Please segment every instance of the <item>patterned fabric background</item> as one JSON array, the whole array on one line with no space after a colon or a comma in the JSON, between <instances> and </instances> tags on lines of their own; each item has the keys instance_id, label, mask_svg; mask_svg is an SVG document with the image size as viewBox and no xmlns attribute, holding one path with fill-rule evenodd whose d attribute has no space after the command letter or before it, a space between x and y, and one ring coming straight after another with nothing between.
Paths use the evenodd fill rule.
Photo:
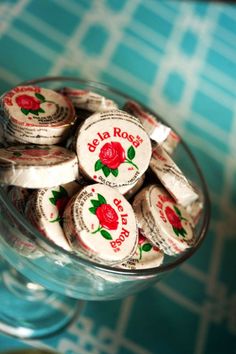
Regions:
<instances>
[{"instance_id":1,"label":"patterned fabric background","mask_svg":"<svg viewBox=\"0 0 236 354\"><path fill-rule=\"evenodd\" d=\"M0 3L0 91L2 92L21 81L47 75L71 75L107 83L137 98L156 110L182 134L199 161L209 186L212 202L212 219L207 238L199 251L169 277L143 293L120 301L102 303L94 302L88 303L79 320L58 336L39 341L16 341L0 333L0 350L14 347L39 346L56 349L66 354L191 354L231 354L236 353L236 226L235 220L236 206L236 36L236 6L228 4L209 2L154 0L7 0Z\"/></svg>"}]
</instances>

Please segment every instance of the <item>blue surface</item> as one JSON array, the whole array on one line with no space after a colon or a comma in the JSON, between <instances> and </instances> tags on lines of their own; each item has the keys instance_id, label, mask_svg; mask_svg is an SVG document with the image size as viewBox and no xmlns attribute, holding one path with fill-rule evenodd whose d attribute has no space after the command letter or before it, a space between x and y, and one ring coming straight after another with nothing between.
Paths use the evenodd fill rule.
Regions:
<instances>
[{"instance_id":1,"label":"blue surface","mask_svg":"<svg viewBox=\"0 0 236 354\"><path fill-rule=\"evenodd\" d=\"M182 134L199 161L208 182L213 206L212 220L206 241L195 255L168 278L145 292L125 300L105 303L88 303L79 320L60 335L40 341L16 341L0 334L0 350L18 346L45 346L65 353L134 354L232 354L236 352L236 224L235 220L236 200L236 6L222 3L143 0L122 1L114 0L62 0L36 1L30 0L12 1L0 1L0 90L4 91L23 80L46 75L73 75L107 83L137 98L155 109Z\"/></svg>"}]
</instances>

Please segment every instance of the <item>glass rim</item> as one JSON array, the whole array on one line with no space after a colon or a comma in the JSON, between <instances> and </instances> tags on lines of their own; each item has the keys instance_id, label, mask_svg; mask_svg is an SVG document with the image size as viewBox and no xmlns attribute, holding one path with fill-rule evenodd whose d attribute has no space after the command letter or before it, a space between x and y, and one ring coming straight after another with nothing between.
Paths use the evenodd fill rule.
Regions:
<instances>
[{"instance_id":1,"label":"glass rim","mask_svg":"<svg viewBox=\"0 0 236 354\"><path fill-rule=\"evenodd\" d=\"M196 159L188 146L183 139L181 135L177 133L180 137L180 141L191 160L197 172L201 182L201 185L204 197L204 207L206 211L203 218L202 227L199 232L199 236L194 245L186 250L177 258L172 262L151 268L134 270L128 269L118 268L95 262L89 259L62 248L49 239L44 237L40 232L29 223L26 219L13 205L5 192L0 185L0 198L2 205L4 205L11 214L14 212L13 216L27 231L34 235L47 245L59 252L73 259L76 263L94 267L95 269L109 273L133 277L155 276L162 273L174 269L192 256L199 248L206 236L210 220L211 206L208 188L201 170ZM11 88L12 89L17 86L36 85L44 82L59 81L57 82L71 81L90 86L91 88L107 90L127 100L134 100L150 113L168 125L172 130L177 131L157 113L141 102L107 84L81 78L65 76L46 76L24 81ZM175 256L170 256L174 259Z\"/></svg>"}]
</instances>

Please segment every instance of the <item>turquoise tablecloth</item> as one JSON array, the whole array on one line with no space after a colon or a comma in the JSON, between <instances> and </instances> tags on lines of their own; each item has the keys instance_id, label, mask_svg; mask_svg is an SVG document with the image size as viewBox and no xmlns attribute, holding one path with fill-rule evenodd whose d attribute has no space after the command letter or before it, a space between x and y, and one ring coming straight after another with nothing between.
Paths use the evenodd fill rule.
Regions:
<instances>
[{"instance_id":1,"label":"turquoise tablecloth","mask_svg":"<svg viewBox=\"0 0 236 354\"><path fill-rule=\"evenodd\" d=\"M57 349L63 353L136 354L235 354L236 336L236 231L235 215L236 207L236 142L236 7L230 4L192 1L118 0L10 0L0 2L0 90L4 91L22 80L49 75L73 75L108 83L134 96L155 109L183 134L198 159L208 182L212 201L212 220L206 241L195 255L168 278L145 292L121 301L101 303L88 303L79 320L65 331L57 336L43 340L19 342L0 334L0 350L18 346L43 346Z\"/></svg>"}]
</instances>

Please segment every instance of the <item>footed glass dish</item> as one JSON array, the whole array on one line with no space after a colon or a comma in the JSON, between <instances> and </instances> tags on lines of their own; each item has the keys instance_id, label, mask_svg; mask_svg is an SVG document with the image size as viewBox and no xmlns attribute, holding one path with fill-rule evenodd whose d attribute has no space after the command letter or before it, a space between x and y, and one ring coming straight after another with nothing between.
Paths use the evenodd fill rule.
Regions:
<instances>
[{"instance_id":1,"label":"footed glass dish","mask_svg":"<svg viewBox=\"0 0 236 354\"><path fill-rule=\"evenodd\" d=\"M200 169L195 159L182 138L173 155L174 160L184 173L194 184L203 196L203 209L198 222L194 230L194 244L184 252L176 256L165 256L163 264L156 268L137 270L120 269L96 263L61 248L41 235L14 207L7 196L6 186L0 186L0 255L1 259L0 294L0 330L11 335L23 338L42 337L54 333L67 325L81 309L83 301L98 300L104 301L123 298L141 291L161 279L167 273L179 266L196 252L204 239L208 228L210 213L210 205L207 187ZM131 98L104 84L68 77L47 77L24 82L23 85L34 85L57 90L66 86L93 91L117 102L120 109ZM163 121L157 114L146 107L143 108L168 125L168 122ZM21 251L24 243L24 251L28 246L28 253Z\"/></svg>"}]
</instances>

